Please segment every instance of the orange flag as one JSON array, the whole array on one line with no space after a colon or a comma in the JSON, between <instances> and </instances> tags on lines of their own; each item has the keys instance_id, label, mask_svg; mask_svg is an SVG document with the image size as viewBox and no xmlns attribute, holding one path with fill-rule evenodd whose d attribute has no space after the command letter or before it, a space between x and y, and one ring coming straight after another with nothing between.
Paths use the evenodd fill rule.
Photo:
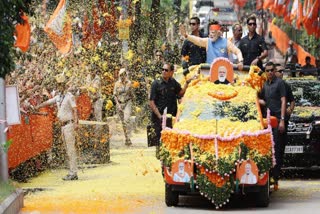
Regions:
<instances>
[{"instance_id":1,"label":"orange flag","mask_svg":"<svg viewBox=\"0 0 320 214\"><path fill-rule=\"evenodd\" d=\"M17 24L16 26L16 30L15 34L16 38L16 42L14 46L19 48L24 52L26 52L28 49L30 44L30 40L31 34L30 25L28 21L28 17L27 16L23 14L21 17L24 22L23 24Z\"/></svg>"},{"instance_id":2,"label":"orange flag","mask_svg":"<svg viewBox=\"0 0 320 214\"><path fill-rule=\"evenodd\" d=\"M44 29L44 30L48 35L51 40L61 53L65 54L69 52L71 48L72 44L72 33L71 20L67 13L67 7L66 0L60 0L59 4L58 5L50 19Z\"/></svg>"},{"instance_id":3,"label":"orange flag","mask_svg":"<svg viewBox=\"0 0 320 214\"><path fill-rule=\"evenodd\" d=\"M288 0L287 4L286 5L285 10L283 14L284 20L286 23L291 24L290 16L291 14L291 10L293 3L294 0Z\"/></svg>"},{"instance_id":4,"label":"orange flag","mask_svg":"<svg viewBox=\"0 0 320 214\"><path fill-rule=\"evenodd\" d=\"M270 9L272 11L273 6L274 2L274 0L265 0L263 3L263 8L266 9Z\"/></svg>"},{"instance_id":5,"label":"orange flag","mask_svg":"<svg viewBox=\"0 0 320 214\"><path fill-rule=\"evenodd\" d=\"M320 4L318 0L314 0L314 2L312 2L312 4L303 22L303 24L306 30L309 35L314 34L315 34L316 37L319 33L317 32L318 30L318 20L319 10Z\"/></svg>"},{"instance_id":6,"label":"orange flag","mask_svg":"<svg viewBox=\"0 0 320 214\"><path fill-rule=\"evenodd\" d=\"M263 8L263 4L262 0L257 0L256 3L256 10L259 10Z\"/></svg>"}]
</instances>

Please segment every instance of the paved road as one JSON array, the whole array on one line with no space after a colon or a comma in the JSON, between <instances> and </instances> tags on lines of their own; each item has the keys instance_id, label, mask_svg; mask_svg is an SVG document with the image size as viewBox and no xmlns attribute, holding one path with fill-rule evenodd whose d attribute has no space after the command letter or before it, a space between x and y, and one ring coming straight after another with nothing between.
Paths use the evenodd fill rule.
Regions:
<instances>
[{"instance_id":1,"label":"paved road","mask_svg":"<svg viewBox=\"0 0 320 214\"><path fill-rule=\"evenodd\" d=\"M124 142L120 135L114 135L111 139L111 163L98 165L81 165L82 169L79 173L79 181L61 181L61 177L66 173L66 169L60 169L48 170L29 182L18 184L28 193L25 197L25 206L22 211L21 214L50 213L179 213L183 214L192 213L211 213L216 209L207 200L200 197L180 197L180 204L176 207L166 207L164 200L164 183L161 175L160 164L158 160L154 157L155 148L147 148L145 132L139 132L134 135L133 142L133 146L129 148L124 146ZM313 213L320 208L320 182L319 177L308 179L289 179L281 181L280 186L280 190L271 194L271 200L269 208L255 208L253 200L246 198L233 200L233 203L218 212L227 212L246 213L250 212L277 213Z\"/></svg>"}]
</instances>

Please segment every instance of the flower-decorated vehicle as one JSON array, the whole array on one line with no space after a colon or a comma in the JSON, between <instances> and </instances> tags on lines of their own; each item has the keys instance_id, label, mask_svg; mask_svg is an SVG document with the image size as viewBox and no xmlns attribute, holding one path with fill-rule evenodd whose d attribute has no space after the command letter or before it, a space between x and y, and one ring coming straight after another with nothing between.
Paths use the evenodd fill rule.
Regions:
<instances>
[{"instance_id":1,"label":"flower-decorated vehicle","mask_svg":"<svg viewBox=\"0 0 320 214\"><path fill-rule=\"evenodd\" d=\"M231 196L235 194L244 194L251 193L256 194L256 205L266 207L269 203L269 171L275 162L273 152L273 141L270 120L263 119L257 97L257 91L262 88L264 76L258 74L259 69L252 67L249 72L234 74L232 65L227 59L217 58L210 67L210 71L201 68L207 67L201 65L191 68L187 78L198 74L197 78L192 80L178 108L177 118L173 118L173 129L166 127L164 122L161 138L160 158L162 162L165 185L165 201L168 207L178 205L180 195L198 192L209 200L218 208L228 203ZM218 82L229 82L229 84L214 84ZM167 122L167 117L162 119Z\"/></svg>"},{"instance_id":2,"label":"flower-decorated vehicle","mask_svg":"<svg viewBox=\"0 0 320 214\"><path fill-rule=\"evenodd\" d=\"M290 118L288 128L288 144L286 145L284 159L284 168L295 168L302 169L300 168L320 167L320 96L319 92L320 88L320 82L315 76L306 76L304 77L286 78L287 83L291 86L295 100L296 106L293 113Z\"/></svg>"}]
</instances>

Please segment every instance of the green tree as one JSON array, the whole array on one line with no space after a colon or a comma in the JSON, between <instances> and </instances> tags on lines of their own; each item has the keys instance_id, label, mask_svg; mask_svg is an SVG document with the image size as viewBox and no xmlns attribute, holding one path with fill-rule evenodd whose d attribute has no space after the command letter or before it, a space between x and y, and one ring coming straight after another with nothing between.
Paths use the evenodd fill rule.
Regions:
<instances>
[{"instance_id":1,"label":"green tree","mask_svg":"<svg viewBox=\"0 0 320 214\"><path fill-rule=\"evenodd\" d=\"M1 0L0 3L0 60L0 78L4 78L6 74L10 73L14 67L14 56L13 52L14 48L14 40L15 24L23 22L20 16L22 11L26 11L25 2L22 0Z\"/></svg>"}]
</instances>

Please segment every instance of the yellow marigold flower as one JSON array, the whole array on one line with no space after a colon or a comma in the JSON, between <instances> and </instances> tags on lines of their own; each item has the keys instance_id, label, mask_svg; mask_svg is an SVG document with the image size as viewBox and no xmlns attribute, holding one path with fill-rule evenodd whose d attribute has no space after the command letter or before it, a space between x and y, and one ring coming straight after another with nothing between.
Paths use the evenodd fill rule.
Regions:
<instances>
[{"instance_id":1,"label":"yellow marigold flower","mask_svg":"<svg viewBox=\"0 0 320 214\"><path fill-rule=\"evenodd\" d=\"M91 93L96 93L96 89L93 87L88 87L88 91L93 92Z\"/></svg>"},{"instance_id":2,"label":"yellow marigold flower","mask_svg":"<svg viewBox=\"0 0 320 214\"><path fill-rule=\"evenodd\" d=\"M136 113L140 113L141 112L141 108L137 107L135 107L135 111Z\"/></svg>"},{"instance_id":3,"label":"yellow marigold flower","mask_svg":"<svg viewBox=\"0 0 320 214\"><path fill-rule=\"evenodd\" d=\"M107 102L105 108L106 110L110 110L113 106L113 102L111 100L107 100Z\"/></svg>"}]
</instances>

